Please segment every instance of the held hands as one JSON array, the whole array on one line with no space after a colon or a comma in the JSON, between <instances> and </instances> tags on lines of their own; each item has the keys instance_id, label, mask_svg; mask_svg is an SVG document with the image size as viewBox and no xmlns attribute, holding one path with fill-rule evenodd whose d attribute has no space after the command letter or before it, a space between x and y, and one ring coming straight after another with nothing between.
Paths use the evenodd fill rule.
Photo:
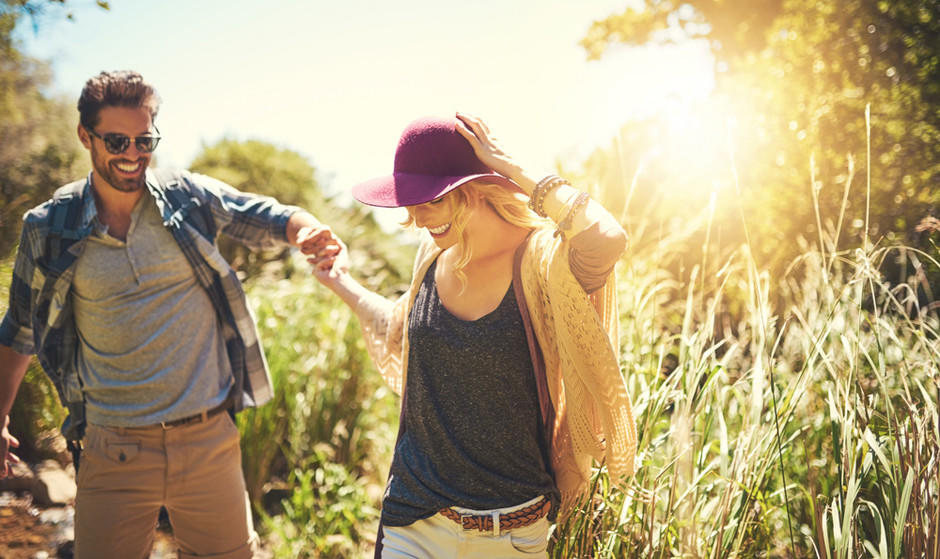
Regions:
<instances>
[{"instance_id":1,"label":"held hands","mask_svg":"<svg viewBox=\"0 0 940 559\"><path fill-rule=\"evenodd\" d=\"M19 446L19 441L9 433L8 429L9 423L9 415L4 420L2 430L0 430L0 479L6 478L10 473L9 464L17 463L21 460L15 455L10 452L10 448L15 448Z\"/></svg>"},{"instance_id":2,"label":"held hands","mask_svg":"<svg viewBox=\"0 0 940 559\"><path fill-rule=\"evenodd\" d=\"M512 180L521 186L526 192L530 192L531 188L526 188L526 180L521 180L524 174L521 168L499 145L496 139L491 133L487 125L479 118L457 112L456 116L458 120L457 130L471 145L480 161L498 173Z\"/></svg>"},{"instance_id":3,"label":"held hands","mask_svg":"<svg viewBox=\"0 0 940 559\"><path fill-rule=\"evenodd\" d=\"M313 274L318 280L327 285L349 270L349 260L347 246L327 226L319 225L315 227L303 227L298 233L298 245L302 253L307 256L307 260L311 265Z\"/></svg>"}]
</instances>

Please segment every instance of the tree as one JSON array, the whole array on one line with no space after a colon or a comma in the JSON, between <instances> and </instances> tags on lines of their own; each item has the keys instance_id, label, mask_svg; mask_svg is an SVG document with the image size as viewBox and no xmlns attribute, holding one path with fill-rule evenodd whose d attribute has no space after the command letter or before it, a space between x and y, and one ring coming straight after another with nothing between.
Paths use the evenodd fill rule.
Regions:
<instances>
[{"instance_id":1,"label":"tree","mask_svg":"<svg viewBox=\"0 0 940 559\"><path fill-rule=\"evenodd\" d=\"M847 222L842 225L842 240L858 246L867 232L871 240L900 241L916 244L921 240L914 227L924 216L936 214L940 193L935 187L940 171L940 5L931 0L892 2L881 0L688 0L644 0L642 10L631 9L594 23L582 43L591 58L600 56L614 43L636 45L694 39L707 41L715 56L716 96L724 106L736 107L740 127L735 141L740 150L737 161L747 214L751 216L757 248L772 266L787 263L797 249L794 239L800 235L812 241L818 238L815 193L825 234L833 238L850 174L849 159L854 160L857 176L847 199ZM870 214L866 214L865 174L871 170ZM868 162L866 107L870 108L871 158ZM816 183L810 185L812 159Z\"/></svg>"},{"instance_id":2,"label":"tree","mask_svg":"<svg viewBox=\"0 0 940 559\"><path fill-rule=\"evenodd\" d=\"M17 18L16 13L0 13L0 124L0 233L0 256L9 254L18 236L21 215L24 211L48 198L55 188L79 176L83 150L75 132L78 118L73 106L60 99L52 98L42 92L51 82L51 74L47 64L24 56L17 50L10 37Z\"/></svg>"}]
</instances>

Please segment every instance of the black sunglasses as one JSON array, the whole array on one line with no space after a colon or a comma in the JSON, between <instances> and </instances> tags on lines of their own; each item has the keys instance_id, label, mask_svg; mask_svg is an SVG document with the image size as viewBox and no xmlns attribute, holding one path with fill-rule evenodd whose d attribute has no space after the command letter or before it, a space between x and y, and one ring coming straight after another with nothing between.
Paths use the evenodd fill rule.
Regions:
<instances>
[{"instance_id":1,"label":"black sunglasses","mask_svg":"<svg viewBox=\"0 0 940 559\"><path fill-rule=\"evenodd\" d=\"M131 140L129 136L118 133L108 133L100 135L90 128L86 127L84 128L93 136L102 140L108 152L115 155L123 153L129 147ZM156 148L161 138L159 135L159 131L154 125L157 135L134 136L133 140L138 151L148 153L153 152Z\"/></svg>"}]
</instances>

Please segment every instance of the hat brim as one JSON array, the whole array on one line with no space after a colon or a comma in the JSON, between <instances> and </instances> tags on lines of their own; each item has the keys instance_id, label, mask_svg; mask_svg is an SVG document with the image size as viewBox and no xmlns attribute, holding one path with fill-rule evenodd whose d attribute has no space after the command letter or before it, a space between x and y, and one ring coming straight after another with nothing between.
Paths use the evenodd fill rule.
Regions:
<instances>
[{"instance_id":1,"label":"hat brim","mask_svg":"<svg viewBox=\"0 0 940 559\"><path fill-rule=\"evenodd\" d=\"M352 188L352 194L355 199L364 204L377 207L394 208L422 204L433 200L471 181L482 179L522 192L518 186L508 178L495 173L449 176L442 176L408 173L396 173L391 175L380 177L363 182Z\"/></svg>"}]
</instances>

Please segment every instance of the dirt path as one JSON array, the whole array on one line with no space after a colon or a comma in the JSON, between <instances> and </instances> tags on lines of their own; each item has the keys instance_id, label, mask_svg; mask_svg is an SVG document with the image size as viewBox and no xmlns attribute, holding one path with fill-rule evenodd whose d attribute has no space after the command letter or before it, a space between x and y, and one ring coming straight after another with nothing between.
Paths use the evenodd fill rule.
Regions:
<instances>
[{"instance_id":1,"label":"dirt path","mask_svg":"<svg viewBox=\"0 0 940 559\"><path fill-rule=\"evenodd\" d=\"M73 526L73 510L70 506L41 509L33 505L30 498L17 497L10 493L5 493L0 496L0 559L70 559L74 556L72 552ZM172 536L163 530L158 530L154 547L150 559L176 559L177 555L173 549Z\"/></svg>"}]
</instances>

